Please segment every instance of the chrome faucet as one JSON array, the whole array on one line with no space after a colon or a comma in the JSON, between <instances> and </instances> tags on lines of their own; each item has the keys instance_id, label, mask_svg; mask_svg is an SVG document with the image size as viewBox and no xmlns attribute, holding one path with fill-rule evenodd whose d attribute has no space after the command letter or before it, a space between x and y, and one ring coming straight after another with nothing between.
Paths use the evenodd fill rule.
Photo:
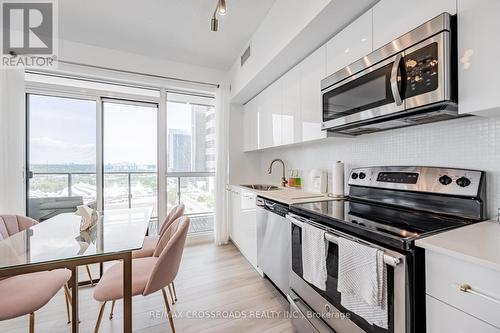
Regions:
<instances>
[{"instance_id":1,"label":"chrome faucet","mask_svg":"<svg viewBox=\"0 0 500 333\"><path fill-rule=\"evenodd\" d=\"M277 158L273 160L272 161L268 169L268 174L270 174L272 173L272 169L274 162L280 162L282 165L282 176L281 183L282 187L286 187L286 186L288 182L286 178L285 167L283 160Z\"/></svg>"}]
</instances>

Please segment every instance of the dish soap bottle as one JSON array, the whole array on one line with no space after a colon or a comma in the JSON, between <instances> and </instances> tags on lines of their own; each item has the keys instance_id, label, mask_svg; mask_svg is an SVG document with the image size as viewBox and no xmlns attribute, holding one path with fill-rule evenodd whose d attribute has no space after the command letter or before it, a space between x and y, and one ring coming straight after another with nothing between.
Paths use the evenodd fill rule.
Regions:
<instances>
[{"instance_id":1,"label":"dish soap bottle","mask_svg":"<svg viewBox=\"0 0 500 333\"><path fill-rule=\"evenodd\" d=\"M302 188L300 175L299 174L299 170L295 170L294 187L300 189Z\"/></svg>"},{"instance_id":2,"label":"dish soap bottle","mask_svg":"<svg viewBox=\"0 0 500 333\"><path fill-rule=\"evenodd\" d=\"M295 181L294 170L289 170L289 173L288 186L293 188L294 186L295 188Z\"/></svg>"}]
</instances>

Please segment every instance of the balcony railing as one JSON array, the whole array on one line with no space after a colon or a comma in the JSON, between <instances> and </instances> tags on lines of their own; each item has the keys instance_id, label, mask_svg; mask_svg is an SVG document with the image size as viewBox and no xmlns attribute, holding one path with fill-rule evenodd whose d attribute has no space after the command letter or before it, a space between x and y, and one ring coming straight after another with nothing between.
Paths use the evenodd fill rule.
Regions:
<instances>
[{"instance_id":1,"label":"balcony railing","mask_svg":"<svg viewBox=\"0 0 500 333\"><path fill-rule=\"evenodd\" d=\"M42 220L63 212L74 210L78 204L94 204L96 199L96 172L34 172L30 182L30 207L29 212L32 217ZM215 172L182 172L182 173L167 173L167 211L179 203L184 203L186 207L186 215L191 216L191 223L190 232L205 232L213 230L213 209ZM157 213L157 184L155 171L113 171L104 173L104 205L105 209L147 206L154 206L154 217ZM57 204L50 204L58 199ZM41 216L32 216L36 214Z\"/></svg>"}]
</instances>

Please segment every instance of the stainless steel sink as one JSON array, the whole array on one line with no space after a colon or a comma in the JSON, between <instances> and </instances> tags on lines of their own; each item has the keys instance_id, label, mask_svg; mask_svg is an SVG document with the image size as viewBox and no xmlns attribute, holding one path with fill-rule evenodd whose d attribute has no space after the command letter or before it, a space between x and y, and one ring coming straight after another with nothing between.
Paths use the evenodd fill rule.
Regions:
<instances>
[{"instance_id":1,"label":"stainless steel sink","mask_svg":"<svg viewBox=\"0 0 500 333\"><path fill-rule=\"evenodd\" d=\"M260 184L250 184L246 185L240 185L254 190L262 191L281 190L281 188L277 186L272 185Z\"/></svg>"}]
</instances>

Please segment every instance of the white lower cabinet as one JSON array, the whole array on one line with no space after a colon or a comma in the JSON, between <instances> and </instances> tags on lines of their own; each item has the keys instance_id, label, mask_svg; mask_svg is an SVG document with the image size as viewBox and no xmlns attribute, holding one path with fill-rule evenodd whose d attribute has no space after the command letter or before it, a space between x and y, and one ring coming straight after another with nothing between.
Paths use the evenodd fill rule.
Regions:
<instances>
[{"instance_id":1,"label":"white lower cabinet","mask_svg":"<svg viewBox=\"0 0 500 333\"><path fill-rule=\"evenodd\" d=\"M426 300L427 333L500 333L500 329L463 312L447 304L427 295Z\"/></svg>"},{"instance_id":2,"label":"white lower cabinet","mask_svg":"<svg viewBox=\"0 0 500 333\"><path fill-rule=\"evenodd\" d=\"M257 236L256 213L256 204L255 202L256 196L253 192L244 190L236 186L229 186L229 207L228 211L229 223L229 232L231 240L250 263L257 269Z\"/></svg>"},{"instance_id":3,"label":"white lower cabinet","mask_svg":"<svg viewBox=\"0 0 500 333\"><path fill-rule=\"evenodd\" d=\"M427 332L451 333L462 332L495 332L500 333L500 272L483 266L442 254L426 250L425 260L426 282L426 294ZM468 288L473 291L469 293Z\"/></svg>"}]
</instances>

